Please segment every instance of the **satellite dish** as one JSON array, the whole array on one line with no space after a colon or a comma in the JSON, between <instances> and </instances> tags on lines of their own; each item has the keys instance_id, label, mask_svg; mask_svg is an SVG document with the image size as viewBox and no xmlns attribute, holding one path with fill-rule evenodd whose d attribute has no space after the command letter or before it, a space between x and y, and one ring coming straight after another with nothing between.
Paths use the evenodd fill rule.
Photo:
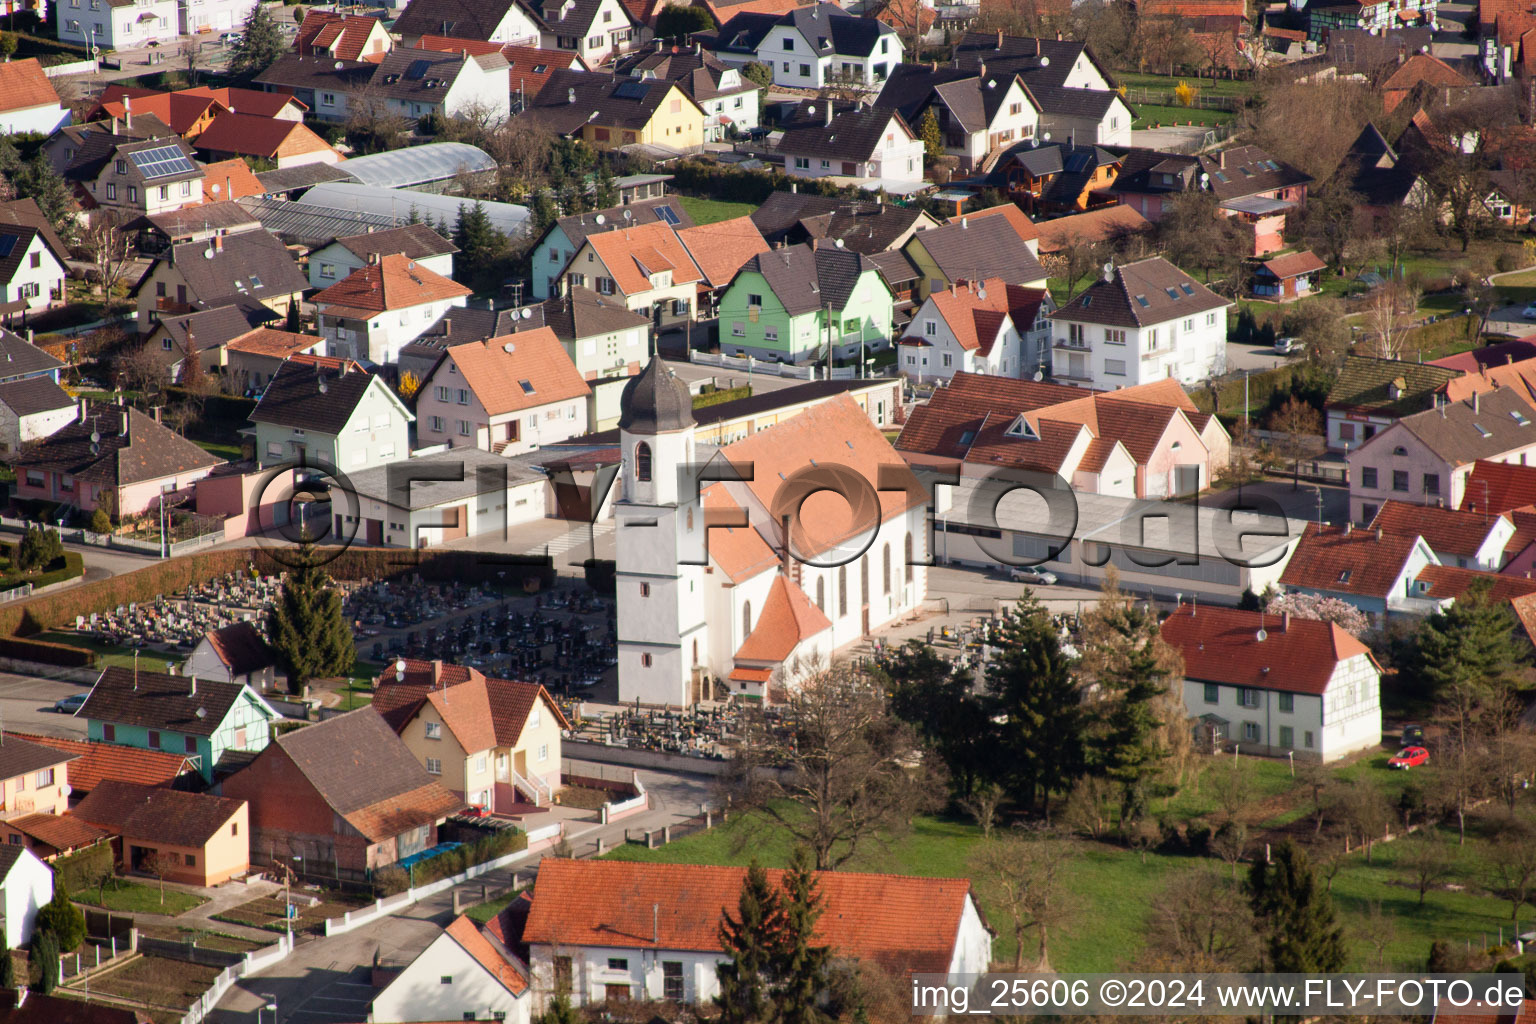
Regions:
<instances>
[{"instance_id":1,"label":"satellite dish","mask_svg":"<svg viewBox=\"0 0 1536 1024\"><path fill-rule=\"evenodd\" d=\"M322 378L318 383L317 387L320 394L324 394L328 392L328 382Z\"/></svg>"},{"instance_id":2,"label":"satellite dish","mask_svg":"<svg viewBox=\"0 0 1536 1024\"><path fill-rule=\"evenodd\" d=\"M101 439L101 435L96 431L94 429L90 436L91 443L99 443Z\"/></svg>"},{"instance_id":3,"label":"satellite dish","mask_svg":"<svg viewBox=\"0 0 1536 1024\"><path fill-rule=\"evenodd\" d=\"M525 308L521 311L520 315L522 319L531 319L531 308Z\"/></svg>"},{"instance_id":4,"label":"satellite dish","mask_svg":"<svg viewBox=\"0 0 1536 1024\"><path fill-rule=\"evenodd\" d=\"M342 61L339 60L334 63L334 69L338 71L342 70L344 65Z\"/></svg>"},{"instance_id":5,"label":"satellite dish","mask_svg":"<svg viewBox=\"0 0 1536 1024\"><path fill-rule=\"evenodd\" d=\"M1040 67L1047 67L1050 65L1050 61L1049 57L1040 57Z\"/></svg>"},{"instance_id":6,"label":"satellite dish","mask_svg":"<svg viewBox=\"0 0 1536 1024\"><path fill-rule=\"evenodd\" d=\"M203 256L205 260L212 260L215 254L213 247L208 247L203 252Z\"/></svg>"},{"instance_id":7,"label":"satellite dish","mask_svg":"<svg viewBox=\"0 0 1536 1024\"><path fill-rule=\"evenodd\" d=\"M632 212L628 209L623 210L623 217L626 222L629 222L632 218Z\"/></svg>"},{"instance_id":8,"label":"satellite dish","mask_svg":"<svg viewBox=\"0 0 1536 1024\"><path fill-rule=\"evenodd\" d=\"M507 342L502 346L505 353L512 354L515 349L515 343L511 342Z\"/></svg>"},{"instance_id":9,"label":"satellite dish","mask_svg":"<svg viewBox=\"0 0 1536 1024\"><path fill-rule=\"evenodd\" d=\"M1043 380L1043 371L1037 370L1033 375L1033 380L1038 382Z\"/></svg>"},{"instance_id":10,"label":"satellite dish","mask_svg":"<svg viewBox=\"0 0 1536 1024\"><path fill-rule=\"evenodd\" d=\"M96 455L100 453L100 446L98 441L92 441L90 445L91 454Z\"/></svg>"},{"instance_id":11,"label":"satellite dish","mask_svg":"<svg viewBox=\"0 0 1536 1024\"><path fill-rule=\"evenodd\" d=\"M833 241L836 248L840 249L844 248L844 240L840 238Z\"/></svg>"},{"instance_id":12,"label":"satellite dish","mask_svg":"<svg viewBox=\"0 0 1536 1024\"><path fill-rule=\"evenodd\" d=\"M814 116L816 113L816 107L813 103L806 108L807 114Z\"/></svg>"},{"instance_id":13,"label":"satellite dish","mask_svg":"<svg viewBox=\"0 0 1536 1024\"><path fill-rule=\"evenodd\" d=\"M595 218L596 224L601 225L605 223L606 219L605 215L601 214L597 214Z\"/></svg>"},{"instance_id":14,"label":"satellite dish","mask_svg":"<svg viewBox=\"0 0 1536 1024\"><path fill-rule=\"evenodd\" d=\"M987 292L985 286L978 288L977 293L977 297L982 300L985 300L987 297Z\"/></svg>"},{"instance_id":15,"label":"satellite dish","mask_svg":"<svg viewBox=\"0 0 1536 1024\"><path fill-rule=\"evenodd\" d=\"M1256 632L1255 637L1256 641L1262 642L1267 639L1267 631L1261 629Z\"/></svg>"},{"instance_id":16,"label":"satellite dish","mask_svg":"<svg viewBox=\"0 0 1536 1024\"><path fill-rule=\"evenodd\" d=\"M1049 142L1052 137L1051 133L1047 131L1043 133L1041 137L1042 137L1044 141Z\"/></svg>"},{"instance_id":17,"label":"satellite dish","mask_svg":"<svg viewBox=\"0 0 1536 1024\"><path fill-rule=\"evenodd\" d=\"M212 193L216 195L220 192L221 187L217 184L213 184L210 188Z\"/></svg>"}]
</instances>

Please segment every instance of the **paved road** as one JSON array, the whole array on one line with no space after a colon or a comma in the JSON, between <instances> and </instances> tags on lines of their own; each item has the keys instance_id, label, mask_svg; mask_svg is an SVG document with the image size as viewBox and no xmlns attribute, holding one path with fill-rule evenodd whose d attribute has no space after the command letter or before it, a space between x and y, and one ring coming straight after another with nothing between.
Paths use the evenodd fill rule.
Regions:
<instances>
[{"instance_id":1,"label":"paved road","mask_svg":"<svg viewBox=\"0 0 1536 1024\"><path fill-rule=\"evenodd\" d=\"M1227 366L1228 372L1252 371L1257 372L1275 367L1298 358L1277 355L1271 345L1254 345L1229 341L1226 345Z\"/></svg>"},{"instance_id":2,"label":"paved road","mask_svg":"<svg viewBox=\"0 0 1536 1024\"><path fill-rule=\"evenodd\" d=\"M80 683L65 682L0 672L0 726L7 732L39 733L70 738L85 738L86 720L56 713L52 710L55 702L72 694L84 692L90 688Z\"/></svg>"},{"instance_id":3,"label":"paved road","mask_svg":"<svg viewBox=\"0 0 1536 1024\"><path fill-rule=\"evenodd\" d=\"M303 943L279 965L235 985L220 1002L209 1019L215 1024L270 1024L271 1013L262 1014L266 1021L258 1023L258 1009L275 995L281 1024L330 1024L363 1020L375 991L369 982L370 969L376 955L383 961L408 962L423 950L452 918L452 893L446 891L359 931ZM594 824L577 827L568 838L574 852L581 856L591 851L598 835L611 847L623 841L625 829L657 828L696 815L699 803L711 800L711 779L643 771L638 774L652 798L650 810L606 827ZM495 872L460 887L463 893L477 900L483 880L494 893L512 885L513 869ZM526 884L542 853L515 867L521 883Z\"/></svg>"}]
</instances>

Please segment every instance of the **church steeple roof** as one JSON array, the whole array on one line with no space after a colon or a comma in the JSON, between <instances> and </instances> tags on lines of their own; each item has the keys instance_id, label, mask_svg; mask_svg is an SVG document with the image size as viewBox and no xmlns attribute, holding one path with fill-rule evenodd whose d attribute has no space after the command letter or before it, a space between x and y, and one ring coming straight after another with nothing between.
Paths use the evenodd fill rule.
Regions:
<instances>
[{"instance_id":1,"label":"church steeple roof","mask_svg":"<svg viewBox=\"0 0 1536 1024\"><path fill-rule=\"evenodd\" d=\"M666 367L660 357L652 357L641 373L631 379L625 387L621 397L620 429L629 433L652 434L682 430L695 424L691 395L685 383Z\"/></svg>"}]
</instances>

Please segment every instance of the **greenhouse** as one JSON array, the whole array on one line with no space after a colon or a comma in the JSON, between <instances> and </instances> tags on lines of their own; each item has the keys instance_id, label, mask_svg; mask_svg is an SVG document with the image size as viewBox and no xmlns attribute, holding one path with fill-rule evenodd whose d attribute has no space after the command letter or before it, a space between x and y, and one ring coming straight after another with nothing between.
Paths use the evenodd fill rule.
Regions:
<instances>
[{"instance_id":1,"label":"greenhouse","mask_svg":"<svg viewBox=\"0 0 1536 1024\"><path fill-rule=\"evenodd\" d=\"M394 188L386 188L348 182L324 182L306 191L296 204L396 218L399 222L407 220L414 208L419 219L435 226L442 219L451 228L456 224L460 207L473 205L474 201L460 197ZM517 236L529 226L530 211L524 206L484 200L481 204L493 227L510 236Z\"/></svg>"},{"instance_id":2,"label":"greenhouse","mask_svg":"<svg viewBox=\"0 0 1536 1024\"><path fill-rule=\"evenodd\" d=\"M356 157L346 160L343 169L363 184L388 188L405 188L452 180L462 171L473 174L496 171L496 162L481 149L464 143L450 142L407 147L387 152Z\"/></svg>"}]
</instances>

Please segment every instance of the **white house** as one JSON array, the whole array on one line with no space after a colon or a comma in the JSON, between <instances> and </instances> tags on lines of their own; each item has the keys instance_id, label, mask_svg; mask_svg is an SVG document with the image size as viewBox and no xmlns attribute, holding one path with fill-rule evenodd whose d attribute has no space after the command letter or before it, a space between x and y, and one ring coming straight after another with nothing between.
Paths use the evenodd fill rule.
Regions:
<instances>
[{"instance_id":1,"label":"white house","mask_svg":"<svg viewBox=\"0 0 1536 1024\"><path fill-rule=\"evenodd\" d=\"M415 418L383 380L362 370L355 363L296 356L284 362L270 380L250 417L255 425L257 456L262 469L304 461L312 465L323 462L349 473L405 458L409 450L409 425Z\"/></svg>"},{"instance_id":2,"label":"white house","mask_svg":"<svg viewBox=\"0 0 1536 1024\"><path fill-rule=\"evenodd\" d=\"M49 377L43 376L0 383L0 454L17 452L25 444L48 437L74 421L79 413L78 404Z\"/></svg>"},{"instance_id":3,"label":"white house","mask_svg":"<svg viewBox=\"0 0 1536 1024\"><path fill-rule=\"evenodd\" d=\"M901 64L883 87L877 105L897 109L909 124L917 127L931 110L942 136L945 153L959 158L961 169L978 169L988 155L1036 137L1041 113L1032 97L1015 74L926 64Z\"/></svg>"},{"instance_id":4,"label":"white house","mask_svg":"<svg viewBox=\"0 0 1536 1024\"><path fill-rule=\"evenodd\" d=\"M71 114L61 103L56 91L35 57L0 62L0 134L37 133L48 135L71 121Z\"/></svg>"},{"instance_id":5,"label":"white house","mask_svg":"<svg viewBox=\"0 0 1536 1024\"><path fill-rule=\"evenodd\" d=\"M185 35L213 32L222 32L245 24L251 9L246 0L188 0L180 6L180 32Z\"/></svg>"},{"instance_id":6,"label":"white house","mask_svg":"<svg viewBox=\"0 0 1536 1024\"><path fill-rule=\"evenodd\" d=\"M536 1013L559 987L568 986L574 1006L621 1000L665 1000L686 1004L707 1004L718 992L716 965L728 958L720 944L719 929L724 913L735 913L746 872L746 868L592 860L547 859L541 863L522 937L528 948ZM992 932L980 914L969 880L824 871L816 874L823 907L815 927L815 942L831 947L834 957L862 960L883 969L902 987L913 973L960 974L986 971L991 957ZM770 885L783 885L783 870L768 870Z\"/></svg>"},{"instance_id":7,"label":"white house","mask_svg":"<svg viewBox=\"0 0 1536 1024\"><path fill-rule=\"evenodd\" d=\"M1379 623L1394 613L1427 614L1440 607L1440 598L1414 586L1424 568L1441 564L1428 543L1415 532L1392 533L1382 529L1356 529L1349 522L1339 527L1307 523L1278 581L1281 590L1336 598L1355 606Z\"/></svg>"},{"instance_id":8,"label":"white house","mask_svg":"<svg viewBox=\"0 0 1536 1024\"><path fill-rule=\"evenodd\" d=\"M487 2L470 4L457 0L411 0L391 27L407 46L416 46L425 35L533 46L538 44L541 27L533 9L518 0L491 0Z\"/></svg>"},{"instance_id":9,"label":"white house","mask_svg":"<svg viewBox=\"0 0 1536 1024\"><path fill-rule=\"evenodd\" d=\"M617 228L664 222L679 228L693 227L693 222L676 197L663 196L638 200L627 205L563 217L548 226L537 241L530 255L530 266L533 272L531 285L532 297L541 301L560 293L559 278L589 235L611 231Z\"/></svg>"},{"instance_id":10,"label":"white house","mask_svg":"<svg viewBox=\"0 0 1536 1024\"><path fill-rule=\"evenodd\" d=\"M182 667L182 674L191 677L246 685L262 694L275 684L275 657L254 623L243 621L206 632Z\"/></svg>"},{"instance_id":11,"label":"white house","mask_svg":"<svg viewBox=\"0 0 1536 1024\"><path fill-rule=\"evenodd\" d=\"M1389 500L1384 502L1367 528L1422 537L1442 565L1468 569L1496 572L1505 566L1505 551L1518 531L1510 513L1490 515L1480 510L1458 510Z\"/></svg>"},{"instance_id":12,"label":"white house","mask_svg":"<svg viewBox=\"0 0 1536 1024\"><path fill-rule=\"evenodd\" d=\"M832 100L805 103L787 125L777 148L783 157L786 174L793 177L816 178L833 176L846 177L901 193L923 187L923 144L899 113L882 107L862 107L835 113Z\"/></svg>"},{"instance_id":13,"label":"white house","mask_svg":"<svg viewBox=\"0 0 1536 1024\"><path fill-rule=\"evenodd\" d=\"M632 49L645 38L648 30L630 14L628 8L618 0L541 0L542 27L538 45L542 48L576 52L589 66L594 68Z\"/></svg>"},{"instance_id":14,"label":"white house","mask_svg":"<svg viewBox=\"0 0 1536 1024\"><path fill-rule=\"evenodd\" d=\"M54 897L54 870L23 846L9 844L0 847L0 903L3 903L5 936L9 947L13 949L24 946L30 941L38 911Z\"/></svg>"},{"instance_id":15,"label":"white house","mask_svg":"<svg viewBox=\"0 0 1536 1024\"><path fill-rule=\"evenodd\" d=\"M1183 697L1187 715L1195 720L1198 739L1225 749L1230 743L1245 753L1330 762L1358 751L1379 748L1381 740L1380 669L1366 645L1333 623L1212 606L1180 604L1162 625L1162 637L1184 655Z\"/></svg>"},{"instance_id":16,"label":"white house","mask_svg":"<svg viewBox=\"0 0 1536 1024\"><path fill-rule=\"evenodd\" d=\"M392 111L411 118L433 115L450 117L469 112L481 112L496 124L510 116L509 63L499 52L475 56L465 53L403 48L396 48L382 57L365 90L385 100Z\"/></svg>"},{"instance_id":17,"label":"white house","mask_svg":"<svg viewBox=\"0 0 1536 1024\"><path fill-rule=\"evenodd\" d=\"M468 916L459 916L373 998L370 1019L375 1024L452 1020L496 1020L514 1024L529 1024L532 999L524 965L496 936L492 927L480 928Z\"/></svg>"},{"instance_id":18,"label":"white house","mask_svg":"<svg viewBox=\"0 0 1536 1024\"><path fill-rule=\"evenodd\" d=\"M175 40L181 30L178 0L60 0L52 5L58 37L61 41L89 45L102 50L147 46L152 43L168 43Z\"/></svg>"},{"instance_id":19,"label":"white house","mask_svg":"<svg viewBox=\"0 0 1536 1024\"><path fill-rule=\"evenodd\" d=\"M1053 322L1054 374L1058 379L1098 389L1111 389L1171 377L1183 384L1195 384L1226 371L1227 301L1159 256L1111 268L1100 279L1049 316Z\"/></svg>"},{"instance_id":20,"label":"white house","mask_svg":"<svg viewBox=\"0 0 1536 1024\"><path fill-rule=\"evenodd\" d=\"M320 289L327 288L368 265L371 258L400 254L442 277L451 277L454 267L454 254L459 251L453 244L423 222L388 229L338 237L328 244L312 251L309 258L309 278L312 286Z\"/></svg>"},{"instance_id":21,"label":"white house","mask_svg":"<svg viewBox=\"0 0 1536 1024\"><path fill-rule=\"evenodd\" d=\"M1037 371L1050 369L1050 325L1048 315L1055 306L1047 290L1006 284L1000 277L978 282L969 282L931 293L912 320L900 342L900 370L921 380L932 379L948 380L960 372L1019 378L1032 377Z\"/></svg>"},{"instance_id":22,"label":"white house","mask_svg":"<svg viewBox=\"0 0 1536 1024\"><path fill-rule=\"evenodd\" d=\"M51 233L36 227L20 224L0 223L0 316L10 316L23 311L30 313L48 309L52 304L65 302L65 280L68 274L64 261L68 254L56 251L50 240Z\"/></svg>"},{"instance_id":23,"label":"white house","mask_svg":"<svg viewBox=\"0 0 1536 1024\"><path fill-rule=\"evenodd\" d=\"M397 253L381 256L369 255L370 263L311 297L317 311L317 331L328 340L328 354L339 358L367 360L374 363L392 363L398 360L401 348L423 333L451 308L464 306L472 290Z\"/></svg>"},{"instance_id":24,"label":"white house","mask_svg":"<svg viewBox=\"0 0 1536 1024\"><path fill-rule=\"evenodd\" d=\"M814 89L837 83L874 91L903 59L904 47L900 36L893 27L873 18L855 17L831 3L818 3L775 16L752 13L738 14L719 29L714 46L715 56L724 63L739 65L755 61L767 64L774 70L774 85Z\"/></svg>"}]
</instances>

